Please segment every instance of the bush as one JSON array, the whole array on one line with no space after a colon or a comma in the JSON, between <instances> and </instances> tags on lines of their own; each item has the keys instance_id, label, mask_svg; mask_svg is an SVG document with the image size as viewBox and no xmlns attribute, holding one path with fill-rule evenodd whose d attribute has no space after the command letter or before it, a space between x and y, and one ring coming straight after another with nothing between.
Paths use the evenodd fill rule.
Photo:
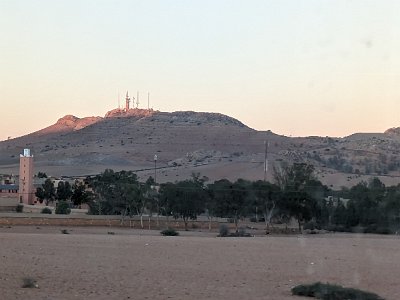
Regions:
<instances>
[{"instance_id":1,"label":"bush","mask_svg":"<svg viewBox=\"0 0 400 300\"><path fill-rule=\"evenodd\" d=\"M238 232L232 233L230 233L228 226L224 224L222 224L219 229L219 233L218 237L251 237L251 234L247 233L245 229L246 228L239 228Z\"/></svg>"},{"instance_id":2,"label":"bush","mask_svg":"<svg viewBox=\"0 0 400 300\"><path fill-rule=\"evenodd\" d=\"M376 224L371 224L365 228L364 233L384 234L390 234L392 233L390 229L384 226L379 226Z\"/></svg>"},{"instance_id":3,"label":"bush","mask_svg":"<svg viewBox=\"0 0 400 300\"><path fill-rule=\"evenodd\" d=\"M24 205L22 204L18 204L16 207L16 212L18 213L22 213L23 211Z\"/></svg>"},{"instance_id":4,"label":"bush","mask_svg":"<svg viewBox=\"0 0 400 300\"><path fill-rule=\"evenodd\" d=\"M71 213L71 209L69 208L69 204L65 201L60 201L57 205L55 212L57 214L69 214Z\"/></svg>"},{"instance_id":5,"label":"bush","mask_svg":"<svg viewBox=\"0 0 400 300\"><path fill-rule=\"evenodd\" d=\"M338 232L350 232L352 231L351 228L341 225L330 225L325 228L325 229L329 231Z\"/></svg>"},{"instance_id":6,"label":"bush","mask_svg":"<svg viewBox=\"0 0 400 300\"><path fill-rule=\"evenodd\" d=\"M30 277L26 277L22 279L24 280L23 281L22 288L38 288L38 284L37 284L36 280Z\"/></svg>"},{"instance_id":7,"label":"bush","mask_svg":"<svg viewBox=\"0 0 400 300\"><path fill-rule=\"evenodd\" d=\"M171 228L168 228L160 232L163 236L177 236L179 235L179 231L178 233L175 229Z\"/></svg>"},{"instance_id":8,"label":"bush","mask_svg":"<svg viewBox=\"0 0 400 300\"><path fill-rule=\"evenodd\" d=\"M221 237L225 237L229 235L230 234L228 226L224 224L221 224L219 228L219 235L217 236Z\"/></svg>"},{"instance_id":9,"label":"bush","mask_svg":"<svg viewBox=\"0 0 400 300\"><path fill-rule=\"evenodd\" d=\"M250 234L246 232L246 229L242 227L240 229L239 227L238 234L237 232L238 236L242 237L246 236L250 236Z\"/></svg>"},{"instance_id":10,"label":"bush","mask_svg":"<svg viewBox=\"0 0 400 300\"><path fill-rule=\"evenodd\" d=\"M339 285L325 284L318 282L313 284L307 285L299 285L291 289L293 295L303 296L310 297L314 297L318 299L327 300L341 300L345 299L352 300L382 300L384 299L375 294L355 289L349 288L345 288Z\"/></svg>"},{"instance_id":11,"label":"bush","mask_svg":"<svg viewBox=\"0 0 400 300\"><path fill-rule=\"evenodd\" d=\"M377 234L391 234L393 233L392 230L388 229L390 228L384 227L378 227L375 232Z\"/></svg>"},{"instance_id":12,"label":"bush","mask_svg":"<svg viewBox=\"0 0 400 300\"><path fill-rule=\"evenodd\" d=\"M52 214L52 210L50 208L46 207L42 209L41 213L44 214Z\"/></svg>"},{"instance_id":13,"label":"bush","mask_svg":"<svg viewBox=\"0 0 400 300\"><path fill-rule=\"evenodd\" d=\"M314 221L310 221L306 223L305 223L303 227L304 230L313 230L318 229L316 230L321 230L321 226L318 225L320 224L316 224L318 223Z\"/></svg>"},{"instance_id":14,"label":"bush","mask_svg":"<svg viewBox=\"0 0 400 300\"><path fill-rule=\"evenodd\" d=\"M249 233L247 233L245 228L241 227L242 228L239 228L238 232L237 232L230 234L230 236L235 237L251 237L251 234Z\"/></svg>"}]
</instances>

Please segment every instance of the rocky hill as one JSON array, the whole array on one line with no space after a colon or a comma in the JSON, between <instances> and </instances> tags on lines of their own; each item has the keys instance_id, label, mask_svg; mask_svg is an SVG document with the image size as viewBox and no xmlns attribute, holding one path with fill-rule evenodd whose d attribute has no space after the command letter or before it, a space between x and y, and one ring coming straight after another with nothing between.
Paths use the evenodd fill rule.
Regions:
<instances>
[{"instance_id":1,"label":"rocky hill","mask_svg":"<svg viewBox=\"0 0 400 300\"><path fill-rule=\"evenodd\" d=\"M385 131L384 134L388 135L389 136L400 138L400 127L396 127L398 128L391 128Z\"/></svg>"},{"instance_id":2,"label":"rocky hill","mask_svg":"<svg viewBox=\"0 0 400 300\"><path fill-rule=\"evenodd\" d=\"M248 127L236 119L218 113L202 113L189 111L168 113L149 110L132 109L127 112L118 109L109 112L103 117L79 118L69 115L58 120L54 125L19 138L0 142L0 173L18 173L18 156L24 148L30 148L35 157L36 171L43 171L55 176L97 174L106 168L134 170L143 178L156 175L159 182L170 181L186 178L193 172L199 172L212 180L222 178L236 179L241 177L254 180L263 178L264 154L265 150L264 141L269 140L268 155L269 164L268 179L272 180L272 168L286 162L308 162L315 166L319 177L323 182L337 188L351 185L374 176L380 176L382 180L388 184L397 184L400 167L400 141L398 129L390 129L384 133L356 134L343 138L315 137L291 138L275 134L269 131L257 131ZM153 156L157 155L156 170Z\"/></svg>"},{"instance_id":3,"label":"rocky hill","mask_svg":"<svg viewBox=\"0 0 400 300\"><path fill-rule=\"evenodd\" d=\"M54 124L50 126L38 131L31 134L35 136L44 135L64 133L70 132L82 129L99 121L103 118L99 117L91 117L79 118L72 115L67 115L61 118Z\"/></svg>"}]
</instances>

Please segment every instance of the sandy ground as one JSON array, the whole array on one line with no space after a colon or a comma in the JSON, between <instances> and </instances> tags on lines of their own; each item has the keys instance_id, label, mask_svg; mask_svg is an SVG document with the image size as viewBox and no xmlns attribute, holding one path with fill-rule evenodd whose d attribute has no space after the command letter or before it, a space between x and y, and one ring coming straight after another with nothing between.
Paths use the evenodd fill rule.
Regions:
<instances>
[{"instance_id":1,"label":"sandy ground","mask_svg":"<svg viewBox=\"0 0 400 300\"><path fill-rule=\"evenodd\" d=\"M308 299L291 296L290 289L294 285L318 281L329 282L369 290L389 299L400 299L400 289L398 284L400 276L400 238L396 236L337 234L294 236L272 236L245 238L217 238L215 233L185 232L179 237L163 237L156 231L145 231L111 228L68 228L70 234L61 234L59 227L11 227L0 227L0 299ZM21 288L23 277L34 277L40 288L31 289ZM116 234L108 234L109 230Z\"/></svg>"}]
</instances>

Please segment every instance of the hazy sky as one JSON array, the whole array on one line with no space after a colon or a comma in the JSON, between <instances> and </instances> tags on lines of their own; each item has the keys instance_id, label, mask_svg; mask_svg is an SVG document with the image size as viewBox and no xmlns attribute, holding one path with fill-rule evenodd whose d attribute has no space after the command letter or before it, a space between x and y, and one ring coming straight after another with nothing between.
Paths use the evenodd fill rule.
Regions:
<instances>
[{"instance_id":1,"label":"hazy sky","mask_svg":"<svg viewBox=\"0 0 400 300\"><path fill-rule=\"evenodd\" d=\"M226 0L194 1L182 0L138 1L0 0L0 97L1 101L0 140L25 134L52 124L67 113L80 117L104 114L118 105L118 90L122 99L127 89L135 96L138 89L141 94L141 107L147 107L146 93L150 91L151 107L163 111L187 110L220 112L236 118L253 128L292 136L317 135L343 136L355 132L380 132L400 124L400 1L280 0L243 1Z\"/></svg>"}]
</instances>

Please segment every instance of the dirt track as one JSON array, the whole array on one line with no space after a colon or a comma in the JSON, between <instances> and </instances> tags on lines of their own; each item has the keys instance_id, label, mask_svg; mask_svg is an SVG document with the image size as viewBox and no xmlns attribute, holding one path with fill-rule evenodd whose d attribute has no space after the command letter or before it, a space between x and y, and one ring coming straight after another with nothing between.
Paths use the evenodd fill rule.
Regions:
<instances>
[{"instance_id":1,"label":"dirt track","mask_svg":"<svg viewBox=\"0 0 400 300\"><path fill-rule=\"evenodd\" d=\"M313 236L272 236L249 238L215 238L216 234L193 232L185 233L178 237L161 237L157 231L143 231L127 229L93 228L69 228L70 234L62 234L58 227L1 227L0 232L0 281L1 299L229 299L303 299L291 296L290 288L295 285L319 280L369 290L389 299L400 299L398 280L400 276L400 265L399 236L387 236L332 234ZM21 289L22 277L34 277L40 285L38 289ZM107 234L110 230L116 234Z\"/></svg>"}]
</instances>

